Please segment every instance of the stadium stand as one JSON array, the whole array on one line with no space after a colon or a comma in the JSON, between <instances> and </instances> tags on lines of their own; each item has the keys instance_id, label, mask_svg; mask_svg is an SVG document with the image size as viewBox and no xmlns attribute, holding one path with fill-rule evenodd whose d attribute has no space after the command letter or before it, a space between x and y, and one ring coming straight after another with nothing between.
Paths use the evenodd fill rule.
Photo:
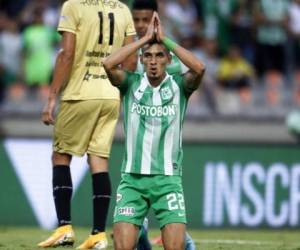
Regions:
<instances>
[{"instance_id":1,"label":"stadium stand","mask_svg":"<svg viewBox=\"0 0 300 250\"><path fill-rule=\"evenodd\" d=\"M256 7L253 1L245 0L222 1L223 5L216 5L214 1L200 1L194 0L176 1L160 0L159 7L163 22L177 25L177 30L168 25L168 34L179 42L184 42L207 64L207 71L200 91L193 95L187 110L187 116L193 123L201 125L202 121L219 123L240 122L252 122L253 126L258 123L271 124L275 122L284 129L284 121L287 114L293 110L300 108L300 74L297 70L297 63L287 53L284 57L288 59L287 68L282 72L276 72L272 69L267 71L261 76L257 72L261 70L254 63L257 49L255 39L255 29L262 28L255 18L254 11ZM52 28L56 25L62 1L36 0L22 0L14 2L7 1L1 2L0 19L0 105L0 126L5 127L4 123L20 120L34 123L38 122L48 88L41 89L27 85L24 75L24 68L21 63L24 59L24 31L31 25L34 11L42 11L44 26ZM242 88L237 91L229 88L221 88L217 82L217 73L220 61L230 46L237 46L241 51L242 55L254 69L254 75L248 88ZM300 4L296 1L291 1L282 14L282 19L291 15L291 23L285 26L285 34L289 34L288 40L296 39L290 35L289 28L296 32L295 10ZM189 23L189 29L184 28L185 23L175 19L181 15L190 16ZM59 46L58 44L52 42L51 53L53 58ZM20 61L18 65L9 66L9 62L12 55L16 64ZM8 46L15 46L14 55L9 54L12 50ZM249 35L249 40L242 39L245 34ZM31 133L34 137L37 130L32 129ZM173 11L179 14L176 18L172 15ZM275 60L270 53L270 61ZM130 6L130 1L124 1ZM9 134L14 134L11 128Z\"/></svg>"}]
</instances>

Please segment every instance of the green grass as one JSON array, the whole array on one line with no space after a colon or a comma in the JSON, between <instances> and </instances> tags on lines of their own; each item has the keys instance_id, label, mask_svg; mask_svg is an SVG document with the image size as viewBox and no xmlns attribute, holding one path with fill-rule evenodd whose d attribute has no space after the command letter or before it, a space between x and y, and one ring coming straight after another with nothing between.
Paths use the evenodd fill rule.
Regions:
<instances>
[{"instance_id":1,"label":"green grass","mask_svg":"<svg viewBox=\"0 0 300 250\"><path fill-rule=\"evenodd\" d=\"M190 233L194 239L197 245L197 249L202 250L251 250L300 250L300 231L279 231L237 230L233 231L225 230L210 230L212 231L204 230L189 230ZM31 250L40 249L36 247L37 243L49 236L50 231L45 231L37 228L19 227L0 227L0 250L18 250L20 249ZM76 239L75 247L88 236L89 229L85 228L79 228L75 227ZM150 230L150 237L158 236L159 231L157 230ZM163 249L160 247L153 247L154 250ZM111 240L109 249L113 249ZM58 249L67 249L65 248L55 248ZM108 233L112 232L108 229Z\"/></svg>"}]
</instances>

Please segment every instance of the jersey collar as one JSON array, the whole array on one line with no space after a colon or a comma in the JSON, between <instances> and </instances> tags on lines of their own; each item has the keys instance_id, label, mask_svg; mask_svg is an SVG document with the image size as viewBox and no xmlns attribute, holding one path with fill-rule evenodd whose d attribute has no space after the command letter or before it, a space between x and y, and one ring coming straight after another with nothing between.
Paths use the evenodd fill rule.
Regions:
<instances>
[{"instance_id":1,"label":"jersey collar","mask_svg":"<svg viewBox=\"0 0 300 250\"><path fill-rule=\"evenodd\" d=\"M166 71L166 75L165 77L160 84L156 87L154 87L151 85L147 75L145 71L144 73L144 78L146 79L148 86L152 88L154 91L157 90L159 91L164 83L170 78L170 76Z\"/></svg>"}]
</instances>

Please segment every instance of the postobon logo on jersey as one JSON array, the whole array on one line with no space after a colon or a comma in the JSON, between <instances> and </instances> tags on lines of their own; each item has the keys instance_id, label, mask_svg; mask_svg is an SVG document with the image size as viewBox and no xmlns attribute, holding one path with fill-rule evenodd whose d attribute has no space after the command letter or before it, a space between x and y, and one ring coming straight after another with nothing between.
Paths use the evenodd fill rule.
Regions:
<instances>
[{"instance_id":1,"label":"postobon logo on jersey","mask_svg":"<svg viewBox=\"0 0 300 250\"><path fill-rule=\"evenodd\" d=\"M168 116L175 116L176 114L176 105L157 106L150 106L133 103L132 106L131 111L132 113L136 113L143 116L159 117Z\"/></svg>"}]
</instances>

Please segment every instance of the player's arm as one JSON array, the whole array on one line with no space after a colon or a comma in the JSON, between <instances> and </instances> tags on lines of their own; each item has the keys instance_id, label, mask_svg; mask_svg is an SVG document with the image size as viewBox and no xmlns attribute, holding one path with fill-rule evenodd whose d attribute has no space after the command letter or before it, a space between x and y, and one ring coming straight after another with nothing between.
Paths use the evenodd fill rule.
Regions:
<instances>
[{"instance_id":1,"label":"player's arm","mask_svg":"<svg viewBox=\"0 0 300 250\"><path fill-rule=\"evenodd\" d=\"M128 57L122 64L122 68L127 70L130 71L135 71L137 66L137 53L134 53ZM134 42L135 40L135 36L133 35L129 36L127 36L124 41L123 46L125 46L129 44Z\"/></svg>"},{"instance_id":2,"label":"player's arm","mask_svg":"<svg viewBox=\"0 0 300 250\"><path fill-rule=\"evenodd\" d=\"M75 53L76 39L76 34L69 32L63 32L62 37L62 47L57 56L54 71L53 79L50 87L50 91L48 101L43 110L42 117L42 121L47 125L54 123L54 119L53 114L56 102L56 99L59 93L62 86L69 80L70 74L72 67Z\"/></svg>"},{"instance_id":3,"label":"player's arm","mask_svg":"<svg viewBox=\"0 0 300 250\"><path fill-rule=\"evenodd\" d=\"M189 92L192 92L199 87L200 83L205 71L205 65L196 57L189 51L174 42L170 39L165 36L163 30L161 23L157 14L154 15L156 15L157 23L157 33L156 37L158 41L162 42L166 47L176 55L183 64L187 66L189 70L184 74L184 85L185 89Z\"/></svg>"},{"instance_id":4,"label":"player's arm","mask_svg":"<svg viewBox=\"0 0 300 250\"><path fill-rule=\"evenodd\" d=\"M123 47L122 47L116 51L106 58L105 58L103 62L103 66L111 83L115 86L120 86L121 83L124 82L126 75L125 71L120 68L119 65L125 61L129 56L136 53L136 51L142 47L154 38L154 15L148 29L146 35L140 39Z\"/></svg>"},{"instance_id":5,"label":"player's arm","mask_svg":"<svg viewBox=\"0 0 300 250\"><path fill-rule=\"evenodd\" d=\"M119 65L125 61L127 57L134 53L140 48L146 44L149 40L145 35L144 37L140 39L119 49L106 58L105 58L103 62L103 66L111 83L115 86L119 86L125 79L126 75L124 70L119 67Z\"/></svg>"}]
</instances>

